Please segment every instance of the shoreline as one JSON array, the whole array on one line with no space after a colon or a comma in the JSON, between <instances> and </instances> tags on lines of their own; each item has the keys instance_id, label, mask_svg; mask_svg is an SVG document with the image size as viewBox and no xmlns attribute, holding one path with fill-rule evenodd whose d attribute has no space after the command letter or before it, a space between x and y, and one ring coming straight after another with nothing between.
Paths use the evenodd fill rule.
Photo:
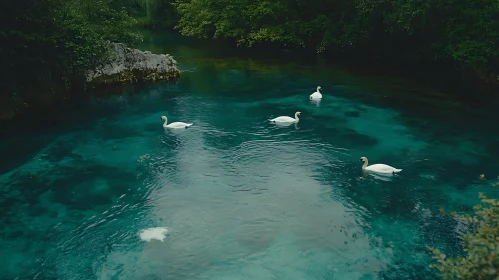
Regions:
<instances>
[{"instance_id":1,"label":"shoreline","mask_svg":"<svg viewBox=\"0 0 499 280\"><path fill-rule=\"evenodd\" d=\"M498 84L486 84L456 69L452 69L447 65L435 63L425 64L428 62L408 64L401 62L367 59L350 55L340 56L336 54L315 54L301 50L284 50L275 46L264 52L261 46L253 48L236 48L229 42L225 40L202 40L173 33L165 36L172 36L167 40L189 40L202 45L201 50L213 48L222 53L224 57L211 56L222 59L234 58L244 60L256 61L261 60L263 64L267 58L273 62L279 64L291 61L299 65L303 63L312 67L321 67L325 65L338 66L347 73L354 76L379 78L380 77L406 81L412 84L417 84L419 88L425 88L445 95L463 100L481 100L495 97L498 89ZM158 80L138 80L128 79L128 81L111 84L96 85L86 88L77 88L73 90L45 92L36 96L44 98L44 102L35 102L42 105L19 106L23 103L17 104L20 111L9 114L4 112L15 111L7 104L0 114L0 126L4 127L7 123L25 119L23 115L38 114L50 114L51 110L60 110L64 111L64 107L79 103L83 100L101 95L118 94L124 93L136 86L140 87L154 84ZM147 44L154 46L163 46L162 43L155 42L155 38L150 38L145 40ZM151 53L144 50L145 46L137 46L132 47L143 53ZM179 76L163 80L169 83L176 83ZM157 30L144 30L145 33L152 32L153 37L158 35Z\"/></svg>"}]
</instances>

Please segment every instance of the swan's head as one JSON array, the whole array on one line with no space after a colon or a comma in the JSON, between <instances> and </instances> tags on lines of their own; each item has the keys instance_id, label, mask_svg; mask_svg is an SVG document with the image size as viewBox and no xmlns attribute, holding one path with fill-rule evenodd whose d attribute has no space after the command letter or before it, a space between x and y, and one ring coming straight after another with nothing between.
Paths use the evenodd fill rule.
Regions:
<instances>
[{"instance_id":1,"label":"swan's head","mask_svg":"<svg viewBox=\"0 0 499 280\"><path fill-rule=\"evenodd\" d=\"M360 161L364 162L368 160L367 159L366 157L362 157L361 156Z\"/></svg>"},{"instance_id":2,"label":"swan's head","mask_svg":"<svg viewBox=\"0 0 499 280\"><path fill-rule=\"evenodd\" d=\"M162 116L161 119L162 120L166 120L167 119L166 116Z\"/></svg>"},{"instance_id":3,"label":"swan's head","mask_svg":"<svg viewBox=\"0 0 499 280\"><path fill-rule=\"evenodd\" d=\"M296 112L296 115L301 115L301 112Z\"/></svg>"}]
</instances>

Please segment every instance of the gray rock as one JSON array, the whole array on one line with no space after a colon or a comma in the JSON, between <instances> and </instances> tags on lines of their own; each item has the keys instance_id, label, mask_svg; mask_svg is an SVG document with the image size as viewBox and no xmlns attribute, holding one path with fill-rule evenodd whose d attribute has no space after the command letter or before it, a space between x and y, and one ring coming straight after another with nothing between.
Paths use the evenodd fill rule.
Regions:
<instances>
[{"instance_id":1,"label":"gray rock","mask_svg":"<svg viewBox=\"0 0 499 280\"><path fill-rule=\"evenodd\" d=\"M129 48L125 45L120 43L111 43L111 56L108 62L94 70L87 73L86 77L87 83L93 86L102 85L118 84L155 81L162 80L175 80L179 78L180 72L176 66L177 62L168 54L153 54L148 51L143 51Z\"/></svg>"}]
</instances>

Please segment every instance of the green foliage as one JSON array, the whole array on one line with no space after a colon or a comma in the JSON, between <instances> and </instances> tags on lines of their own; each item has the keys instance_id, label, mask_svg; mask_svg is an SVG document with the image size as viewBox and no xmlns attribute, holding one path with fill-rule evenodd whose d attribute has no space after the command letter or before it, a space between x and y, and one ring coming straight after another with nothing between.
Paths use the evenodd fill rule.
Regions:
<instances>
[{"instance_id":1,"label":"green foliage","mask_svg":"<svg viewBox=\"0 0 499 280\"><path fill-rule=\"evenodd\" d=\"M132 17L133 16L137 21L137 25L148 28L157 28L170 29L174 27L178 20L178 16L172 4L174 0L114 0L113 7L119 8L122 7L126 9Z\"/></svg>"},{"instance_id":2,"label":"green foliage","mask_svg":"<svg viewBox=\"0 0 499 280\"><path fill-rule=\"evenodd\" d=\"M325 29L328 20L322 13L308 13L311 3L290 1L280 1L258 0L254 1L244 0L233 1L225 0L177 0L174 4L179 14L180 18L176 28L186 35L204 38L234 38L239 45L250 46L259 42L271 42L302 46L308 45L311 41L317 41L311 45L316 45L321 39L321 29Z\"/></svg>"},{"instance_id":3,"label":"green foliage","mask_svg":"<svg viewBox=\"0 0 499 280\"><path fill-rule=\"evenodd\" d=\"M437 268L443 279L463 279L492 280L499 279L499 200L488 198L480 192L480 198L483 205L478 205L474 207L475 214L473 216L469 215L460 216L455 213L449 213L460 221L469 225L474 230L463 236L464 248L465 256L460 256L453 258L449 258L437 249L428 247L434 254L434 259L438 262L431 267Z\"/></svg>"},{"instance_id":4,"label":"green foliage","mask_svg":"<svg viewBox=\"0 0 499 280\"><path fill-rule=\"evenodd\" d=\"M5 0L0 3L0 58L2 62L0 66L0 104L16 107L19 102L27 106L31 103L39 102L43 96L42 92L60 93L70 88L75 81L81 80L85 71L103 62L108 54L108 41L132 42L140 37L129 28L135 23L124 10L116 10L111 8L111 0Z\"/></svg>"},{"instance_id":5,"label":"green foliage","mask_svg":"<svg viewBox=\"0 0 499 280\"><path fill-rule=\"evenodd\" d=\"M354 50L359 54L367 53L377 56L383 55L397 59L427 60L437 59L479 72L483 70L499 72L499 2L495 0L448 0L444 1L424 0L409 0L405 1L387 0L252 0L176 0L174 4L179 15L179 20L176 27L182 34L204 38L226 38L235 39L238 44L249 46L263 42L283 43L292 46L320 51Z\"/></svg>"}]
</instances>

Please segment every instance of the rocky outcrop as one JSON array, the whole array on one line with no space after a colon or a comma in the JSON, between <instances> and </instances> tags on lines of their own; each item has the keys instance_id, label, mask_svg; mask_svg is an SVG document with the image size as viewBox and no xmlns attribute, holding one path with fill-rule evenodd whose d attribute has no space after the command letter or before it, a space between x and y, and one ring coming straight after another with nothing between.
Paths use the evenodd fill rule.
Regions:
<instances>
[{"instance_id":1,"label":"rocky outcrop","mask_svg":"<svg viewBox=\"0 0 499 280\"><path fill-rule=\"evenodd\" d=\"M87 83L91 86L96 86L143 82L148 82L162 80L175 80L179 78L180 72L176 66L176 61L169 54L153 54L148 51L142 51L126 47L126 45L119 43L111 43L112 55L107 63L93 71L89 71L86 76Z\"/></svg>"}]
</instances>

